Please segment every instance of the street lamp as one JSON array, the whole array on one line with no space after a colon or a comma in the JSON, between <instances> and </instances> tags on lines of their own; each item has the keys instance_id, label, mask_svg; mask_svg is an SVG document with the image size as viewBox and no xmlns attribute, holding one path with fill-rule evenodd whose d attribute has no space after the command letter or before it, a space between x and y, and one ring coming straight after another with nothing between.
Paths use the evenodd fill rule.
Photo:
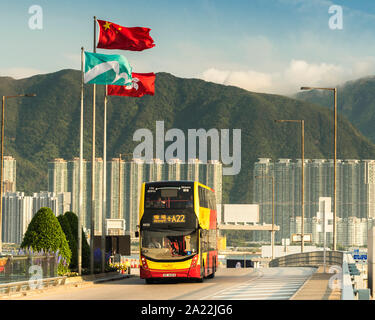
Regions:
<instances>
[{"instance_id":1,"label":"street lamp","mask_svg":"<svg viewBox=\"0 0 375 320\"><path fill-rule=\"evenodd\" d=\"M2 207L3 187L3 161L4 141L4 124L5 104L5 100L10 98L25 97L34 97L37 95L35 94L20 94L22 95L6 96L2 96L2 109L1 130L1 144L0 175L0 254L2 251Z\"/></svg>"},{"instance_id":2,"label":"street lamp","mask_svg":"<svg viewBox=\"0 0 375 320\"><path fill-rule=\"evenodd\" d=\"M301 124L301 155L302 159L301 170L301 253L305 252L304 251L304 120L274 120L276 123L281 122L296 122Z\"/></svg>"},{"instance_id":3,"label":"street lamp","mask_svg":"<svg viewBox=\"0 0 375 320\"><path fill-rule=\"evenodd\" d=\"M336 225L336 173L337 151L337 88L333 88L311 87L302 87L299 89L304 90L324 90L333 91L334 95L334 194L333 199L334 197L333 204L333 250L336 250L336 232L337 234Z\"/></svg>"},{"instance_id":4,"label":"street lamp","mask_svg":"<svg viewBox=\"0 0 375 320\"><path fill-rule=\"evenodd\" d=\"M266 176L255 176L255 178L267 178L271 179L272 183L272 223L271 240L271 253L272 257L270 258L274 259L274 231L275 233L274 226L274 177L272 176L268 176L264 175Z\"/></svg>"}]
</instances>

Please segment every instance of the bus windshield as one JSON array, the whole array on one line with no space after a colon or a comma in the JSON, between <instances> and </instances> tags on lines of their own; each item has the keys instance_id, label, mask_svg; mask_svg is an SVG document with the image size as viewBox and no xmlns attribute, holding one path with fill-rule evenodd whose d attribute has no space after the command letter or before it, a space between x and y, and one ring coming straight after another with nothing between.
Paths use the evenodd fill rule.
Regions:
<instances>
[{"instance_id":1,"label":"bus windshield","mask_svg":"<svg viewBox=\"0 0 375 320\"><path fill-rule=\"evenodd\" d=\"M155 231L143 230L141 233L142 244L141 242L141 253L146 257L157 260L180 260L196 254L198 251L198 234L197 230L184 232L183 231L179 232L169 230L161 231Z\"/></svg>"},{"instance_id":2,"label":"bus windshield","mask_svg":"<svg viewBox=\"0 0 375 320\"><path fill-rule=\"evenodd\" d=\"M185 187L163 187L159 188L155 187L148 187L145 191L145 209L166 208L178 209L193 208L193 192L190 186Z\"/></svg>"}]
</instances>

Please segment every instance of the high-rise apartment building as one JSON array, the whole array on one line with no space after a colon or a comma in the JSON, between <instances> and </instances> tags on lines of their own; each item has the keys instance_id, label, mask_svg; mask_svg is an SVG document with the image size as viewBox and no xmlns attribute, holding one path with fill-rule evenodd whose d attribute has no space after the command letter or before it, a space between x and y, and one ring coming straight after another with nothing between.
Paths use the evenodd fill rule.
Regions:
<instances>
[{"instance_id":1,"label":"high-rise apartment building","mask_svg":"<svg viewBox=\"0 0 375 320\"><path fill-rule=\"evenodd\" d=\"M123 178L124 184L123 201L122 205L123 209L123 213L122 217L126 222L126 230L132 232L136 231L137 229L139 213L139 204L141 188L142 184L145 180L144 175L144 162L138 159L133 159L132 161L124 163L124 174Z\"/></svg>"},{"instance_id":2,"label":"high-rise apartment building","mask_svg":"<svg viewBox=\"0 0 375 320\"><path fill-rule=\"evenodd\" d=\"M41 207L46 207L50 208L55 215L56 216L63 214L68 211L71 211L71 192L59 192L59 193L44 191L42 191L38 193L33 193L32 199L33 203L33 216Z\"/></svg>"},{"instance_id":3,"label":"high-rise apartment building","mask_svg":"<svg viewBox=\"0 0 375 320\"><path fill-rule=\"evenodd\" d=\"M145 179L147 181L156 181L167 180L167 171L165 168L164 163L161 159L156 158L151 161L152 162L147 162L144 164L145 170L144 169Z\"/></svg>"},{"instance_id":4,"label":"high-rise apartment building","mask_svg":"<svg viewBox=\"0 0 375 320\"><path fill-rule=\"evenodd\" d=\"M367 246L368 230L374 226L375 226L375 219L371 218L368 219L364 218L350 217L348 218L337 218L337 243L341 246L347 247L358 246ZM318 244L323 244L324 241L323 234L318 228L319 224L316 217L312 218L306 218L304 221L304 229L306 234L308 233L312 234L312 242ZM300 233L301 227L301 217L291 218L290 225L291 233ZM328 232L326 235L326 244L332 244L332 232Z\"/></svg>"},{"instance_id":5,"label":"high-rise apartment building","mask_svg":"<svg viewBox=\"0 0 375 320\"><path fill-rule=\"evenodd\" d=\"M83 227L87 230L91 230L91 209L92 205L91 190L92 169L91 162L84 160L83 163L83 180L80 182L79 175L79 158L75 158L71 161L68 161L58 158L48 163L48 191L57 193L64 192L71 192L71 205L72 211L78 214L79 210L79 183L82 183L83 197L83 210L82 219ZM100 158L96 158L95 169L95 199L94 203L95 225L95 232L101 232L102 216L102 191L103 186L102 182L103 174L103 160Z\"/></svg>"},{"instance_id":6,"label":"high-rise apartment building","mask_svg":"<svg viewBox=\"0 0 375 320\"><path fill-rule=\"evenodd\" d=\"M7 192L3 194L3 202L2 209L3 207L2 222L2 242L9 243L16 243L18 244L22 242L24 233L26 232L28 225L32 219L33 211L33 206L32 197L28 196L25 196L23 192Z\"/></svg>"},{"instance_id":7,"label":"high-rise apartment building","mask_svg":"<svg viewBox=\"0 0 375 320\"><path fill-rule=\"evenodd\" d=\"M113 219L126 219L126 231L132 233L137 230L139 211L139 201L142 182L168 180L195 180L207 185L216 191L217 204L221 204L222 194L222 164L218 161L210 161L206 164L191 158L187 164L178 159L172 159L166 163L158 159L153 159L150 163L136 158L131 161L125 161L118 158L112 158L106 165L106 198L105 217ZM65 181L65 191L72 193L71 210L78 214L79 206L79 159L75 158L71 161L66 161L62 159L56 159L48 164L49 191L53 191L63 185L57 181ZM83 161L83 168L83 225L86 230L90 230L91 212L91 165L90 161ZM102 213L103 171L103 161L99 157L96 162L95 205L95 234L101 234Z\"/></svg>"},{"instance_id":8,"label":"high-rise apartment building","mask_svg":"<svg viewBox=\"0 0 375 320\"><path fill-rule=\"evenodd\" d=\"M215 193L217 204L221 204L222 202L222 165L219 161L215 160L209 160L207 164L206 165L206 170L205 179L201 179L206 182L203 183L215 190ZM200 181L200 179L197 180Z\"/></svg>"},{"instance_id":9,"label":"high-rise apartment building","mask_svg":"<svg viewBox=\"0 0 375 320\"><path fill-rule=\"evenodd\" d=\"M48 162L48 190L56 193L65 191L68 189L67 170L67 161L61 158L57 158L52 161L53 162Z\"/></svg>"},{"instance_id":10,"label":"high-rise apartment building","mask_svg":"<svg viewBox=\"0 0 375 320\"><path fill-rule=\"evenodd\" d=\"M2 225L3 229L2 237L2 241L8 243L15 243L20 244L31 220L38 210L43 207L47 207L51 209L56 216L60 215L71 210L70 202L71 200L71 196L69 192L56 193L52 192L42 191L39 193L34 193L33 196L25 196L23 192L6 192L3 196L3 218Z\"/></svg>"},{"instance_id":11,"label":"high-rise apartment building","mask_svg":"<svg viewBox=\"0 0 375 320\"><path fill-rule=\"evenodd\" d=\"M254 203L260 203L260 222L271 223L272 209L272 181L269 177L273 177L275 186L274 198L275 212L275 223L281 227L280 231L276 233L276 241L281 241L282 238L288 238L297 230L302 210L301 201L302 163L301 159L294 160L290 159L280 159L275 162L268 158L261 158L254 165L254 191L253 195ZM338 218L342 218L344 223L351 223L353 217L360 219L374 218L375 212L375 160L337 160L336 165L337 178L336 183L336 214ZM308 221L312 221L319 210L319 197L329 197L333 199L334 191L333 179L334 175L334 163L332 159L305 159L304 166L304 212L306 229L308 225ZM349 243L346 239L338 237L338 242ZM263 239L269 236L264 234Z\"/></svg>"},{"instance_id":12,"label":"high-rise apartment building","mask_svg":"<svg viewBox=\"0 0 375 320\"><path fill-rule=\"evenodd\" d=\"M58 201L58 200L55 193L51 192L42 191L39 193L33 193L32 201L33 215L41 208L43 207L47 207L51 209L53 213L54 213L57 217L59 208Z\"/></svg>"},{"instance_id":13,"label":"high-rise apartment building","mask_svg":"<svg viewBox=\"0 0 375 320\"><path fill-rule=\"evenodd\" d=\"M16 192L16 160L11 156L4 156L3 159L3 175L4 173L3 182L3 192Z\"/></svg>"}]
</instances>

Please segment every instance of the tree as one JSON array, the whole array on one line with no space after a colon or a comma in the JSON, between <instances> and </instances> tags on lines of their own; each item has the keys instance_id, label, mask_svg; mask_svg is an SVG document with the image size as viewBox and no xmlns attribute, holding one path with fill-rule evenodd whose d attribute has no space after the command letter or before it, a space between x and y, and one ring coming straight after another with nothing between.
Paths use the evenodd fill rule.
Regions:
<instances>
[{"instance_id":1,"label":"tree","mask_svg":"<svg viewBox=\"0 0 375 320\"><path fill-rule=\"evenodd\" d=\"M68 267L71 257L71 251L68 242L64 233L58 220L50 208L43 207L35 214L28 227L20 247L23 248L31 248L35 251L39 251L43 250L46 251L50 250L54 252L58 252L62 259L60 259L58 267L58 273L63 274L68 271Z\"/></svg>"},{"instance_id":2,"label":"tree","mask_svg":"<svg viewBox=\"0 0 375 320\"><path fill-rule=\"evenodd\" d=\"M66 215L59 215L57 218L63 231L68 242L71 253L71 258L69 266L70 269L75 269L77 266L76 261L77 263L77 244L76 237L74 237L70 223Z\"/></svg>"},{"instance_id":3,"label":"tree","mask_svg":"<svg viewBox=\"0 0 375 320\"><path fill-rule=\"evenodd\" d=\"M70 226L71 233L74 239L75 247L71 247L72 253L72 258L71 267L73 268L77 268L78 266L78 219L77 215L73 212L68 211L63 214ZM87 268L89 267L90 259L90 248L88 243L84 232L82 227L81 233L82 231L82 266L83 268ZM74 252L72 251L75 250Z\"/></svg>"}]
</instances>

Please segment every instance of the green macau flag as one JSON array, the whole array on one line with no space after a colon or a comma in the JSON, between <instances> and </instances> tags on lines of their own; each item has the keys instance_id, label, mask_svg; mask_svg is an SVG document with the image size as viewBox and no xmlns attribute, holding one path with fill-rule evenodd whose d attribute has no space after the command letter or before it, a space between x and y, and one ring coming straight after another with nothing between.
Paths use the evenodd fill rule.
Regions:
<instances>
[{"instance_id":1,"label":"green macau flag","mask_svg":"<svg viewBox=\"0 0 375 320\"><path fill-rule=\"evenodd\" d=\"M129 63L125 57L121 55L111 54L111 55L95 53L85 52L85 66L84 81L85 83L105 85L128 85L132 84L132 69Z\"/></svg>"}]
</instances>

